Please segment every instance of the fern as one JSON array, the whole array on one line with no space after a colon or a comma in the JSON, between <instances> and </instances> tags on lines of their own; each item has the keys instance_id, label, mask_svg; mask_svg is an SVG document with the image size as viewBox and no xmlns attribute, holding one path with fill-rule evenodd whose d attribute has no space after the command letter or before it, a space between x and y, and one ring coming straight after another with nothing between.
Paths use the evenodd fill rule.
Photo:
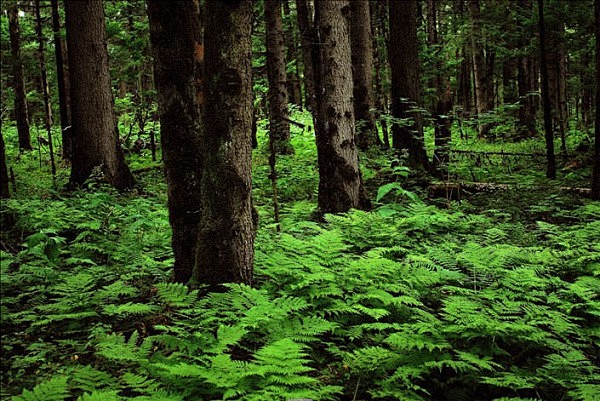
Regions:
<instances>
[{"instance_id":1,"label":"fern","mask_svg":"<svg viewBox=\"0 0 600 401\"><path fill-rule=\"evenodd\" d=\"M24 390L20 396L16 396L11 399L14 401L64 401L69 395L69 391L67 383L67 377L63 376L56 376L37 385L31 390Z\"/></svg>"}]
</instances>

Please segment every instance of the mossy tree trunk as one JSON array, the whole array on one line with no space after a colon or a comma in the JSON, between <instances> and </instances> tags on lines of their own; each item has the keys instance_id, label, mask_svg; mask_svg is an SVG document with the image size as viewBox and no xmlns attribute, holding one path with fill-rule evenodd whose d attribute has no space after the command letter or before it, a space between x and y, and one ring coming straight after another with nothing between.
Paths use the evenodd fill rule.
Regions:
<instances>
[{"instance_id":1,"label":"mossy tree trunk","mask_svg":"<svg viewBox=\"0 0 600 401\"><path fill-rule=\"evenodd\" d=\"M353 93L354 99L354 112L355 112L357 144L359 148L365 150L374 145L382 145L378 135L373 112L374 107L373 86L373 56L371 22L369 2L366 0L354 0L350 2L352 8L351 31L352 58L354 89Z\"/></svg>"},{"instance_id":2,"label":"mossy tree trunk","mask_svg":"<svg viewBox=\"0 0 600 401\"><path fill-rule=\"evenodd\" d=\"M11 59L13 79L12 80L15 97L14 110L18 133L19 147L22 150L32 150L30 135L30 128L24 81L23 65L21 55L21 43L19 19L17 5L16 2L8 7L9 32L11 49Z\"/></svg>"},{"instance_id":3,"label":"mossy tree trunk","mask_svg":"<svg viewBox=\"0 0 600 401\"><path fill-rule=\"evenodd\" d=\"M353 86L349 29L350 7L348 0L320 1L316 3L316 11L315 22L318 47L314 51L317 101L316 131L319 171L318 205L321 211L331 213L347 211L352 208L363 208L367 203L360 174L358 160L358 152L355 142L354 109L352 98L353 94Z\"/></svg>"},{"instance_id":4,"label":"mossy tree trunk","mask_svg":"<svg viewBox=\"0 0 600 401\"><path fill-rule=\"evenodd\" d=\"M161 140L163 160L168 191L168 204L170 224L172 228L172 245L175 259L174 280L178 282L187 283L191 277L195 263L196 247L201 202L200 185L202 174L201 119L196 84L196 78L199 66L197 58L202 55L197 50L201 45L198 40L200 22L194 0L186 0L174 2L170 0L147 0L147 10L150 26L150 36L154 61L154 73L161 127Z\"/></svg>"},{"instance_id":5,"label":"mossy tree trunk","mask_svg":"<svg viewBox=\"0 0 600 401\"><path fill-rule=\"evenodd\" d=\"M419 47L417 35L417 0L409 0L400 2L393 1L389 3L390 25L390 40L394 43L389 45L389 55L392 78L392 117L404 120L402 124L395 123L392 128L392 144L395 149L407 149L409 154L409 163L414 169L429 170L429 165L424 144L422 121L421 113L417 109L421 107L421 90L418 51Z\"/></svg>"},{"instance_id":6,"label":"mossy tree trunk","mask_svg":"<svg viewBox=\"0 0 600 401\"><path fill-rule=\"evenodd\" d=\"M269 89L268 93L270 138L277 153L289 154L293 152L290 143L290 128L288 106L288 98L286 64L284 37L282 18L282 0L265 0L264 4L265 10L267 62L267 73L269 85Z\"/></svg>"},{"instance_id":7,"label":"mossy tree trunk","mask_svg":"<svg viewBox=\"0 0 600 401\"><path fill-rule=\"evenodd\" d=\"M65 0L66 23L71 84L73 131L73 155L70 182L72 186L82 185L97 171L101 171L105 181L119 190L130 188L134 185L134 179L125 161L123 152L120 145L111 87L103 5L102 0Z\"/></svg>"},{"instance_id":8,"label":"mossy tree trunk","mask_svg":"<svg viewBox=\"0 0 600 401\"><path fill-rule=\"evenodd\" d=\"M203 162L201 185L200 219L195 267L191 285L206 284L213 288L222 283L233 282L251 284L253 277L254 242L256 226L256 215L253 208L251 196L252 67L251 62L252 53L251 36L253 8L251 0L231 0L226 2L216 1L205 2L205 91L207 100L203 114L202 148Z\"/></svg>"}]
</instances>

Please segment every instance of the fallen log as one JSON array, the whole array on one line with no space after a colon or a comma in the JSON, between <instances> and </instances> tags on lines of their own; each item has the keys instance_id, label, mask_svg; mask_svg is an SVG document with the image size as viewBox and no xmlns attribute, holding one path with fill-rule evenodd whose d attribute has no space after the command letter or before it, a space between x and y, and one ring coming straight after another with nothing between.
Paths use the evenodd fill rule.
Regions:
<instances>
[{"instance_id":1,"label":"fallen log","mask_svg":"<svg viewBox=\"0 0 600 401\"><path fill-rule=\"evenodd\" d=\"M443 182L439 183L432 183L428 188L428 193L431 198L441 197L450 200L461 200L464 196L484 192L491 192L522 189L535 189L540 190L555 189L576 194L582 196L587 197L591 197L591 189L589 188L560 186L556 187L549 187L538 185L529 185L502 183L478 182Z\"/></svg>"}]
</instances>

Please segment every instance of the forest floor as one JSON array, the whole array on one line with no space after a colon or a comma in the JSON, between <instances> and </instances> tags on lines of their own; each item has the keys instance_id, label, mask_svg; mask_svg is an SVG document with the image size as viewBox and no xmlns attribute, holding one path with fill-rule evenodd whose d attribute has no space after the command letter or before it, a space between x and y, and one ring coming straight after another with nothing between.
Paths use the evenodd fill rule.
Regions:
<instances>
[{"instance_id":1,"label":"forest floor","mask_svg":"<svg viewBox=\"0 0 600 401\"><path fill-rule=\"evenodd\" d=\"M448 181L510 184L510 188L463 192L460 200L429 196L429 182L413 179L391 153L379 150L361 155L362 173L373 200L373 209L315 219L318 176L313 132L293 127L294 155L278 158L281 234L276 229L271 203L268 157L264 148L255 150L253 193L260 217L255 260L256 286L229 285L227 292L203 294L169 282L172 259L164 179L147 151L128 157L143 190L119 194L99 183L87 190L68 193L54 189L47 162L35 152L17 156L12 135L7 135L9 162L15 171L17 190L12 199L2 203L1 262L2 400L283 400L306 397L315 400L505 400L600 400L600 204L559 188L585 186L590 172L587 153L575 153L561 165L557 182L545 181L543 159L489 153L539 153L539 139L506 144L500 141L456 140L453 149L488 153L455 155L450 165ZM57 185L66 182L68 169L60 168ZM309 116L298 113L294 118L308 125ZM263 144L266 134L261 123L258 140Z\"/></svg>"}]
</instances>

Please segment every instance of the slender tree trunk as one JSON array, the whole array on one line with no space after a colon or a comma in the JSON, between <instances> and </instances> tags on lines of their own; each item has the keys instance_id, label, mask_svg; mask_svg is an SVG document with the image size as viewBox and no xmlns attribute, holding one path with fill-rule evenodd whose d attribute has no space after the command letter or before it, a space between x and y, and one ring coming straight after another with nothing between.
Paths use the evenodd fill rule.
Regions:
<instances>
[{"instance_id":1,"label":"slender tree trunk","mask_svg":"<svg viewBox=\"0 0 600 401\"><path fill-rule=\"evenodd\" d=\"M83 185L97 170L102 172L106 181L120 191L134 186L134 179L125 161L123 152L120 146L109 72L109 64L106 39L103 4L102 0L89 0L85 2L77 0L65 0L66 21L71 84L73 126L74 130L73 143L74 147L70 184L74 186Z\"/></svg>"},{"instance_id":2,"label":"slender tree trunk","mask_svg":"<svg viewBox=\"0 0 600 401\"><path fill-rule=\"evenodd\" d=\"M269 134L270 141L273 141L276 152L284 154L292 154L293 150L290 143L290 130L288 106L287 80L285 50L283 29L281 12L282 8L282 4L281 0L265 0L265 14L266 36L267 60L267 73L269 84L268 100L269 108L269 123L270 127Z\"/></svg>"},{"instance_id":3,"label":"slender tree trunk","mask_svg":"<svg viewBox=\"0 0 600 401\"><path fill-rule=\"evenodd\" d=\"M168 190L169 219L172 229L172 245L175 257L174 276L175 281L185 283L190 280L195 263L196 245L198 235L199 209L201 201L200 184L202 172L201 116L195 85L198 63L197 57L202 56L196 50L202 45L198 42L199 22L194 0L188 0L173 2L169 0L148 0L147 9L150 26L150 36L154 59L154 70L161 127L161 140L163 160Z\"/></svg>"},{"instance_id":4,"label":"slender tree trunk","mask_svg":"<svg viewBox=\"0 0 600 401\"><path fill-rule=\"evenodd\" d=\"M9 184L8 171L6 159L5 146L3 135L0 129L0 198L4 199L10 197Z\"/></svg>"},{"instance_id":5,"label":"slender tree trunk","mask_svg":"<svg viewBox=\"0 0 600 401\"><path fill-rule=\"evenodd\" d=\"M536 126L536 97L534 93L536 89L533 85L533 79L531 76L534 69L532 66L533 63L532 56L528 54L524 54L518 57L517 77L518 83L519 108L517 126L517 133L520 138L534 137L537 133ZM524 21L531 19L532 9L532 5L531 0L517 0L518 13L517 26L521 32L529 32ZM522 49L527 48L531 40L528 35L522 34L519 38L518 48Z\"/></svg>"},{"instance_id":6,"label":"slender tree trunk","mask_svg":"<svg viewBox=\"0 0 600 401\"><path fill-rule=\"evenodd\" d=\"M551 102L549 93L547 59L546 56L546 38L544 16L544 0L538 0L539 24L539 37L541 72L542 93L544 117L545 135L547 155L547 168L546 177L552 179L556 179L556 166L554 146L554 138L552 126L551 107Z\"/></svg>"},{"instance_id":7,"label":"slender tree trunk","mask_svg":"<svg viewBox=\"0 0 600 401\"><path fill-rule=\"evenodd\" d=\"M288 63L293 64L294 68L288 70L286 78L289 102L296 105L301 109L303 105L302 98L302 94L300 76L300 57L298 50L298 42L296 24L291 16L290 1L292 0L282 0L283 11L287 24L285 24L284 35L285 46L287 50L285 58L287 59Z\"/></svg>"},{"instance_id":8,"label":"slender tree trunk","mask_svg":"<svg viewBox=\"0 0 600 401\"><path fill-rule=\"evenodd\" d=\"M432 83L434 91L433 102L433 114L435 138L435 147L433 159L433 166L438 175L443 178L446 177L449 159L448 149L451 139L451 129L452 121L449 115L452 109L452 95L448 80L443 74L442 62L437 54L438 42L438 33L437 28L438 12L435 0L427 0L427 20L428 42L429 47L433 49L436 58L434 62L434 69L436 72Z\"/></svg>"},{"instance_id":9,"label":"slender tree trunk","mask_svg":"<svg viewBox=\"0 0 600 401\"><path fill-rule=\"evenodd\" d=\"M316 5L316 14L315 19L317 48L314 53L316 82L318 111L315 124L320 178L318 199L319 209L325 213L345 212L352 208L361 208L366 206L366 199L359 169L357 148L355 143L354 112L352 97L353 89L349 24L350 6L348 0L318 1Z\"/></svg>"},{"instance_id":10,"label":"slender tree trunk","mask_svg":"<svg viewBox=\"0 0 600 401\"><path fill-rule=\"evenodd\" d=\"M372 76L373 72L373 56L371 22L369 4L368 0L354 0L350 2L352 8L351 31L352 59L354 89L353 93L354 97L354 109L356 122L357 140L357 144L359 148L365 150L374 145L382 145L378 135L374 116L372 110L374 109Z\"/></svg>"},{"instance_id":11,"label":"slender tree trunk","mask_svg":"<svg viewBox=\"0 0 600 401\"><path fill-rule=\"evenodd\" d=\"M251 179L252 83L252 48L251 37L253 9L252 0L231 0L226 2L208 1L205 6L206 23L205 28L205 79L207 100L203 114L204 120L202 137L203 149L203 165L201 187L200 220L195 267L191 281L192 285L207 284L212 287L229 282L252 283L253 275L254 242L256 226L256 215L252 205L251 192Z\"/></svg>"},{"instance_id":12,"label":"slender tree trunk","mask_svg":"<svg viewBox=\"0 0 600 401\"><path fill-rule=\"evenodd\" d=\"M31 145L29 120L24 81L23 66L21 55L20 30L18 13L18 9L16 3L8 7L9 30L12 60L13 86L15 93L15 117L18 131L19 147L22 150L33 150Z\"/></svg>"},{"instance_id":13,"label":"slender tree trunk","mask_svg":"<svg viewBox=\"0 0 600 401\"><path fill-rule=\"evenodd\" d=\"M592 199L600 200L600 0L595 0L594 6L595 12L595 36L596 42L595 49L596 71L595 69L596 81L596 94L595 127L595 137L594 160L594 164L592 176Z\"/></svg>"},{"instance_id":14,"label":"slender tree trunk","mask_svg":"<svg viewBox=\"0 0 600 401\"><path fill-rule=\"evenodd\" d=\"M66 66L68 58L66 51L66 45L61 33L61 27L58 0L51 0L54 41L57 80L62 139L62 154L63 160L71 160L72 156L72 133L70 89L68 70Z\"/></svg>"},{"instance_id":15,"label":"slender tree trunk","mask_svg":"<svg viewBox=\"0 0 600 401\"><path fill-rule=\"evenodd\" d=\"M389 129L387 122L387 116L389 113L389 90L384 88L384 81L389 81L388 75L385 66L389 64L387 55L387 51L389 39L389 31L387 27L388 16L387 11L387 4L382 1L370 2L372 31L373 49L373 58L375 70L375 105L377 109L378 118L381 128L383 140L383 144L386 148L390 148ZM384 43L380 46L379 35L383 38Z\"/></svg>"},{"instance_id":16,"label":"slender tree trunk","mask_svg":"<svg viewBox=\"0 0 600 401\"><path fill-rule=\"evenodd\" d=\"M396 123L392 127L392 133L393 147L397 149L407 149L409 153L409 163L413 168L429 170L429 164L424 145L422 117L420 112L414 109L421 107L421 95L417 30L417 0L409 0L400 2L394 1L389 3L390 23L390 37L394 40L394 45L389 47L389 54L392 77L392 116L398 119L412 119L413 122L401 124Z\"/></svg>"},{"instance_id":17,"label":"slender tree trunk","mask_svg":"<svg viewBox=\"0 0 600 401\"><path fill-rule=\"evenodd\" d=\"M475 81L476 105L479 121L479 136L483 137L487 135L492 127L490 123L480 121L485 119L485 114L492 111L494 102L493 89L493 75L489 75L490 69L490 55L486 55L483 34L481 13L479 0L472 0L468 2L472 23L471 37L472 45L473 67Z\"/></svg>"},{"instance_id":18,"label":"slender tree trunk","mask_svg":"<svg viewBox=\"0 0 600 401\"><path fill-rule=\"evenodd\" d=\"M48 84L46 63L45 58L45 42L42 30L42 22L40 0L35 0L36 18L36 29L38 44L38 55L40 70L40 79L43 91L45 118L45 127L47 135L50 156L52 177L55 181L56 171L56 166L54 156L54 152L52 134L52 124L53 122L49 88Z\"/></svg>"},{"instance_id":19,"label":"slender tree trunk","mask_svg":"<svg viewBox=\"0 0 600 401\"><path fill-rule=\"evenodd\" d=\"M315 95L314 64L312 58L312 31L313 27L312 14L308 6L308 0L296 0L297 16L298 24L301 40L303 63L303 69L305 92L305 102L309 110L316 113Z\"/></svg>"}]
</instances>

